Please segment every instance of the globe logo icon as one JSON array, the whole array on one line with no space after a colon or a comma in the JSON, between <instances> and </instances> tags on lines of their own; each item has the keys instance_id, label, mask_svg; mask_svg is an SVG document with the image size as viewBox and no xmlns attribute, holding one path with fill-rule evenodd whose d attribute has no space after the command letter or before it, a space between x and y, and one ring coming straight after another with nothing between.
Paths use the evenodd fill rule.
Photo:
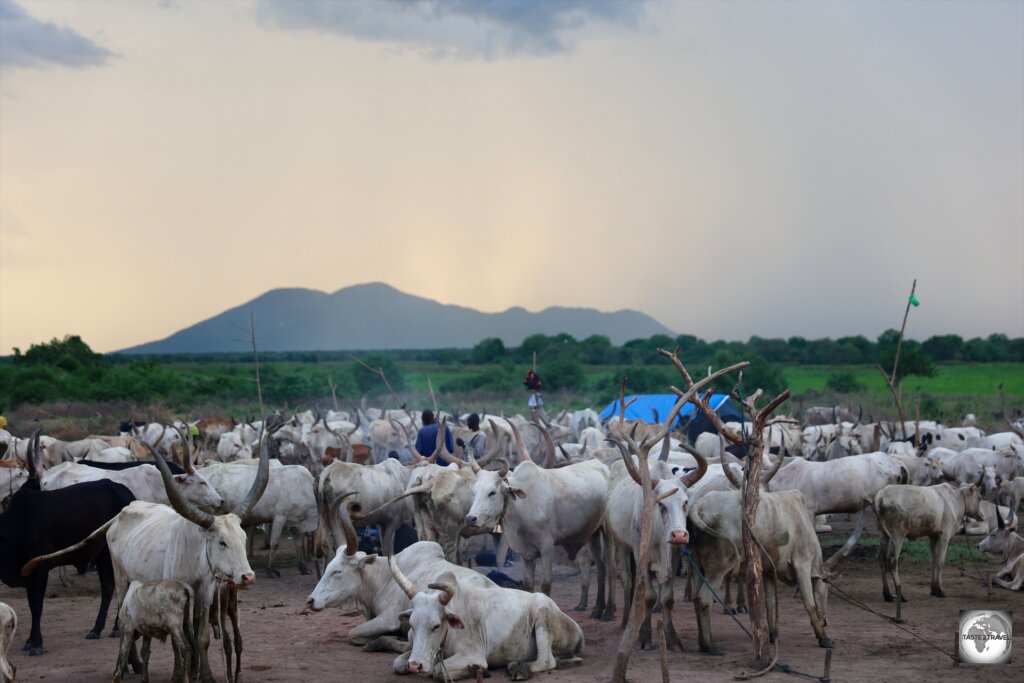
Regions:
<instances>
[{"instance_id":1,"label":"globe logo icon","mask_svg":"<svg viewBox=\"0 0 1024 683\"><path fill-rule=\"evenodd\" d=\"M1006 663L1010 661L1012 641L1012 613L1003 611L993 611L976 610L961 612L959 632L959 653L961 661L976 664L991 664Z\"/></svg>"}]
</instances>

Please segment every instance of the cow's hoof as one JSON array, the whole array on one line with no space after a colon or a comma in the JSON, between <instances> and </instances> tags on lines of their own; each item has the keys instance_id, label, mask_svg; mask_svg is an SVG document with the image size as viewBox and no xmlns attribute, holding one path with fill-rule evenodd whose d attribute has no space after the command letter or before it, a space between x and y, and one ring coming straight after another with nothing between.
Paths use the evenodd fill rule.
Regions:
<instances>
[{"instance_id":1,"label":"cow's hoof","mask_svg":"<svg viewBox=\"0 0 1024 683\"><path fill-rule=\"evenodd\" d=\"M895 601L895 599L892 595L888 594L883 594L883 598L885 602L889 602L890 603Z\"/></svg>"},{"instance_id":2,"label":"cow's hoof","mask_svg":"<svg viewBox=\"0 0 1024 683\"><path fill-rule=\"evenodd\" d=\"M29 647L27 651L28 651L28 656L32 657L44 655L44 650L42 646L36 647Z\"/></svg>"},{"instance_id":3,"label":"cow's hoof","mask_svg":"<svg viewBox=\"0 0 1024 683\"><path fill-rule=\"evenodd\" d=\"M532 676L532 671L531 671L528 663L514 662L510 662L507 668L508 675L511 680L516 681L529 680Z\"/></svg>"},{"instance_id":4,"label":"cow's hoof","mask_svg":"<svg viewBox=\"0 0 1024 683\"><path fill-rule=\"evenodd\" d=\"M280 578L281 574L278 570L271 568L266 570L266 574L268 578Z\"/></svg>"},{"instance_id":5,"label":"cow's hoof","mask_svg":"<svg viewBox=\"0 0 1024 683\"><path fill-rule=\"evenodd\" d=\"M650 636L640 636L638 640L638 644L641 650L653 649L654 645Z\"/></svg>"},{"instance_id":6,"label":"cow's hoof","mask_svg":"<svg viewBox=\"0 0 1024 683\"><path fill-rule=\"evenodd\" d=\"M684 646L681 640L677 638L675 638L668 641L667 645L667 649L677 652L681 653L685 652Z\"/></svg>"},{"instance_id":7,"label":"cow's hoof","mask_svg":"<svg viewBox=\"0 0 1024 683\"><path fill-rule=\"evenodd\" d=\"M120 638L121 636L121 631L119 627L114 627L110 632L108 637L113 638Z\"/></svg>"},{"instance_id":8,"label":"cow's hoof","mask_svg":"<svg viewBox=\"0 0 1024 683\"><path fill-rule=\"evenodd\" d=\"M100 639L101 635L99 631L91 631L86 634L85 639L91 640L95 640Z\"/></svg>"},{"instance_id":9,"label":"cow's hoof","mask_svg":"<svg viewBox=\"0 0 1024 683\"><path fill-rule=\"evenodd\" d=\"M302 566L303 567L299 567L300 574L304 576L310 574L311 572L308 567Z\"/></svg>"},{"instance_id":10,"label":"cow's hoof","mask_svg":"<svg viewBox=\"0 0 1024 683\"><path fill-rule=\"evenodd\" d=\"M488 669L480 665L471 665L467 667L468 674L469 672L471 678L475 679L478 671L482 672L482 678L490 678L491 674Z\"/></svg>"},{"instance_id":11,"label":"cow's hoof","mask_svg":"<svg viewBox=\"0 0 1024 683\"><path fill-rule=\"evenodd\" d=\"M834 642L830 639L826 637L818 639L819 646L823 648L832 649L835 647Z\"/></svg>"},{"instance_id":12,"label":"cow's hoof","mask_svg":"<svg viewBox=\"0 0 1024 683\"><path fill-rule=\"evenodd\" d=\"M737 608L736 613L748 613L748 608L745 606L741 606Z\"/></svg>"},{"instance_id":13,"label":"cow's hoof","mask_svg":"<svg viewBox=\"0 0 1024 683\"><path fill-rule=\"evenodd\" d=\"M716 646L712 645L709 646L701 645L698 650L702 653L714 656L724 656L724 651L720 648Z\"/></svg>"},{"instance_id":14,"label":"cow's hoof","mask_svg":"<svg viewBox=\"0 0 1024 683\"><path fill-rule=\"evenodd\" d=\"M944 591L942 591L942 589L932 587L931 591L931 595L937 597L944 598L945 596Z\"/></svg>"},{"instance_id":15,"label":"cow's hoof","mask_svg":"<svg viewBox=\"0 0 1024 683\"><path fill-rule=\"evenodd\" d=\"M22 651L27 652L31 649L31 641L27 640L25 644L23 645L22 650Z\"/></svg>"},{"instance_id":16,"label":"cow's hoof","mask_svg":"<svg viewBox=\"0 0 1024 683\"><path fill-rule=\"evenodd\" d=\"M385 638L377 638L368 642L363 646L362 651L367 652L380 652L391 651Z\"/></svg>"},{"instance_id":17,"label":"cow's hoof","mask_svg":"<svg viewBox=\"0 0 1024 683\"><path fill-rule=\"evenodd\" d=\"M723 613L730 616L738 614L736 608L724 607L723 608Z\"/></svg>"},{"instance_id":18,"label":"cow's hoof","mask_svg":"<svg viewBox=\"0 0 1024 683\"><path fill-rule=\"evenodd\" d=\"M581 601L574 609L576 610L574 611L583 611L587 609L587 604L585 601Z\"/></svg>"}]
</instances>

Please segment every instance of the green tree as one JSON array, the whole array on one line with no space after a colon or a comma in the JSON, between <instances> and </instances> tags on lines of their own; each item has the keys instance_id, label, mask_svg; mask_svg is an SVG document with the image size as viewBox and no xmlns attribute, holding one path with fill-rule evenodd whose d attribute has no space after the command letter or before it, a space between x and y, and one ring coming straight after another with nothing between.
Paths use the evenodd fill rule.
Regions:
<instances>
[{"instance_id":1,"label":"green tree","mask_svg":"<svg viewBox=\"0 0 1024 683\"><path fill-rule=\"evenodd\" d=\"M825 388L836 393L855 393L863 391L865 387L856 377L852 372L838 372L832 374L827 378Z\"/></svg>"},{"instance_id":2,"label":"green tree","mask_svg":"<svg viewBox=\"0 0 1024 683\"><path fill-rule=\"evenodd\" d=\"M558 357L544 363L538 370L544 388L554 390L566 389L571 390L577 389L582 386L585 377L582 365L572 357Z\"/></svg>"},{"instance_id":3,"label":"green tree","mask_svg":"<svg viewBox=\"0 0 1024 683\"><path fill-rule=\"evenodd\" d=\"M487 364L499 362L505 358L507 351L502 339L495 337L490 337L482 340L474 346L469 355L469 361L474 364Z\"/></svg>"}]
</instances>

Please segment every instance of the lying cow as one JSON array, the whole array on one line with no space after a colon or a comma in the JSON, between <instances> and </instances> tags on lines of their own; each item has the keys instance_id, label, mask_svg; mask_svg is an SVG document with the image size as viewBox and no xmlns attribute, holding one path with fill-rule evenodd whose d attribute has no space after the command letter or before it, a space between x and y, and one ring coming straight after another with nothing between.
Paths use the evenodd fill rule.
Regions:
<instances>
[{"instance_id":1,"label":"lying cow","mask_svg":"<svg viewBox=\"0 0 1024 683\"><path fill-rule=\"evenodd\" d=\"M873 503L881 534L879 556L882 571L883 597L888 602L895 600L889 590L888 577L891 573L896 591L900 593L899 558L904 540L929 537L932 557L931 595L944 597L941 581L941 572L950 538L954 535L965 515L979 519L980 489L976 484L963 484L958 488L948 483L925 487L908 485L889 485L878 492Z\"/></svg>"},{"instance_id":2,"label":"lying cow","mask_svg":"<svg viewBox=\"0 0 1024 683\"><path fill-rule=\"evenodd\" d=\"M992 577L992 581L1002 587L1016 591L1024 588L1024 538L1015 533L1016 529L1013 523L1005 523L1000 514L997 518L999 527L979 543L979 550L986 552L1001 552L1003 565Z\"/></svg>"},{"instance_id":3,"label":"lying cow","mask_svg":"<svg viewBox=\"0 0 1024 683\"><path fill-rule=\"evenodd\" d=\"M170 635L174 656L174 680L190 681L192 657L196 647L192 626L192 606L194 602L194 594L190 585L175 580L163 580L150 583L132 581L123 599L119 613L121 632L120 648L112 683L120 683L127 670L133 645L139 637L144 637L141 652L142 683L148 683L149 676L148 670L151 640L157 637L162 643Z\"/></svg>"},{"instance_id":4,"label":"lying cow","mask_svg":"<svg viewBox=\"0 0 1024 683\"><path fill-rule=\"evenodd\" d=\"M400 614L410 606L408 599L399 586L392 581L387 567L378 555L357 551L358 538L344 505L338 510L345 541L327 566L322 577L307 600L307 606L314 611L320 611L328 607L355 608L368 620L349 631L348 642L354 645L366 645L377 639L401 634ZM400 565L415 581L428 581L444 572L455 574L466 585L481 588L497 587L489 579L473 570L446 562L442 547L435 542L420 541L394 555ZM369 649L379 649L383 647L404 651L406 647L397 645L394 640L385 638Z\"/></svg>"},{"instance_id":5,"label":"lying cow","mask_svg":"<svg viewBox=\"0 0 1024 683\"><path fill-rule=\"evenodd\" d=\"M6 656L14 637L17 626L17 616L13 609L4 603L0 602L0 683L11 683L15 680L16 668L8 660Z\"/></svg>"},{"instance_id":6,"label":"lying cow","mask_svg":"<svg viewBox=\"0 0 1024 683\"><path fill-rule=\"evenodd\" d=\"M526 680L534 673L556 669L560 660L578 664L584 644L583 631L577 623L562 612L551 598L543 594L498 587L479 589L460 582L453 573L446 571L428 585L430 592L419 590L401 571L392 556L388 563L395 580L412 602L413 607L400 615L409 625L410 650L395 659L393 669L396 674L428 673L437 681L466 679L494 667L506 667L511 680Z\"/></svg>"}]
</instances>

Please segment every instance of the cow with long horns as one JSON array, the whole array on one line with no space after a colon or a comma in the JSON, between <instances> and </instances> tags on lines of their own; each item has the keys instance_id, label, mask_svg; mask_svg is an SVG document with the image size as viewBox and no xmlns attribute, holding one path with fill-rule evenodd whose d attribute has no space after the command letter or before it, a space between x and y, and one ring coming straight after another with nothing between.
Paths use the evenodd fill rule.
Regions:
<instances>
[{"instance_id":1,"label":"cow with long horns","mask_svg":"<svg viewBox=\"0 0 1024 683\"><path fill-rule=\"evenodd\" d=\"M112 559L119 600L125 593L131 581L152 582L171 578L188 584L194 589L193 624L198 643L198 669L203 681L213 681L207 653L210 637L208 625L211 606L219 589L244 589L255 583L255 575L248 562L245 549L246 536L239 521L248 515L266 489L270 473L268 449L262 448L254 481L247 495L232 513L213 515L193 505L181 494L162 455L154 452L171 506L135 501L92 535L105 534ZM32 569L32 564L50 559L42 556L31 561L23 571Z\"/></svg>"}]
</instances>

